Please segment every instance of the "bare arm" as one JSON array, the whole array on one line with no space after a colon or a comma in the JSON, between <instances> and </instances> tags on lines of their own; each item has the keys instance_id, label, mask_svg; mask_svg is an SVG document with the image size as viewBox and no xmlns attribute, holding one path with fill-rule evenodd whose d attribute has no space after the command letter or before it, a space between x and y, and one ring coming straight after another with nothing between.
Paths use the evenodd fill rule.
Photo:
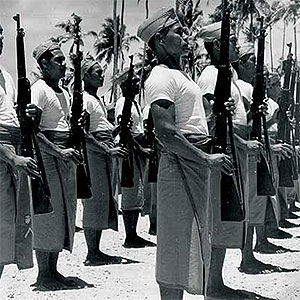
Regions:
<instances>
[{"instance_id":1,"label":"bare arm","mask_svg":"<svg viewBox=\"0 0 300 300\"><path fill-rule=\"evenodd\" d=\"M101 153L108 154L109 156L109 148L105 143L98 141L90 134L87 134L85 135L87 143L87 148L93 151Z\"/></svg>"},{"instance_id":2,"label":"bare arm","mask_svg":"<svg viewBox=\"0 0 300 300\"><path fill-rule=\"evenodd\" d=\"M17 170L25 172L27 175L32 176L39 176L39 173L37 165L34 159L27 157L20 156L16 154L6 146L4 144L0 143L0 159L2 160Z\"/></svg>"},{"instance_id":3,"label":"bare arm","mask_svg":"<svg viewBox=\"0 0 300 300\"><path fill-rule=\"evenodd\" d=\"M66 160L70 160L77 164L81 163L82 159L80 153L76 150L72 148L63 149L59 148L56 144L52 143L49 139L47 139L45 135L40 132L37 135L38 141L41 149L45 152L60 159Z\"/></svg>"},{"instance_id":4,"label":"bare arm","mask_svg":"<svg viewBox=\"0 0 300 300\"><path fill-rule=\"evenodd\" d=\"M227 163L231 165L229 157L223 154L208 154L197 148L190 143L180 132L175 125L175 104L167 100L162 99L152 103L151 107L154 124L157 133L160 140L168 150L180 156L185 158L210 167L214 167L221 168L223 163Z\"/></svg>"}]
</instances>

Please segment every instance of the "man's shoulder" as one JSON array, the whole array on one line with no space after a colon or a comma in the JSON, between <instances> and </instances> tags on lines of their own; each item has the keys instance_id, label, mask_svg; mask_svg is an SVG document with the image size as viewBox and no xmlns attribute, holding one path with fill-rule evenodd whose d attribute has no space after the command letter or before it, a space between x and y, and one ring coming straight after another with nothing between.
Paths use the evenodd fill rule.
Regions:
<instances>
[{"instance_id":1,"label":"man's shoulder","mask_svg":"<svg viewBox=\"0 0 300 300\"><path fill-rule=\"evenodd\" d=\"M33 89L43 89L47 88L47 85L44 80L40 79L39 79L33 83L31 87Z\"/></svg>"},{"instance_id":2,"label":"man's shoulder","mask_svg":"<svg viewBox=\"0 0 300 300\"><path fill-rule=\"evenodd\" d=\"M0 69L4 76L5 76L11 80L13 80L12 77L12 76L4 66L0 65Z\"/></svg>"}]
</instances>

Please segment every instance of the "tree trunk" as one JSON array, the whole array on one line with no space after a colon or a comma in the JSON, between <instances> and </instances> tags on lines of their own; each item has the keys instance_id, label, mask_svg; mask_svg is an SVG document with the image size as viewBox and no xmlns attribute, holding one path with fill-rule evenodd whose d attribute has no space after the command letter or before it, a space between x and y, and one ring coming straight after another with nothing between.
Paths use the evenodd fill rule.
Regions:
<instances>
[{"instance_id":1,"label":"tree trunk","mask_svg":"<svg viewBox=\"0 0 300 300\"><path fill-rule=\"evenodd\" d=\"M269 40L270 44L270 56L271 70L273 73L274 68L273 59L273 50L272 46L273 48L272 41L272 26L270 26L269 32L270 38L270 42Z\"/></svg>"},{"instance_id":2,"label":"tree trunk","mask_svg":"<svg viewBox=\"0 0 300 300\"><path fill-rule=\"evenodd\" d=\"M285 52L285 45L286 29L286 20L283 20L283 29L282 44L282 48L281 63L281 72L283 67L283 63Z\"/></svg>"},{"instance_id":3,"label":"tree trunk","mask_svg":"<svg viewBox=\"0 0 300 300\"><path fill-rule=\"evenodd\" d=\"M125 6L125 0L122 0L121 5L121 9L120 26L120 31L123 32L122 30L124 25ZM122 52L122 37L121 35L120 40L119 51L121 59L120 66L120 71L122 72L124 68L125 61L124 56Z\"/></svg>"},{"instance_id":4,"label":"tree trunk","mask_svg":"<svg viewBox=\"0 0 300 300\"><path fill-rule=\"evenodd\" d=\"M115 77L118 72L118 55L119 51L118 46L118 33L117 14L117 9L118 1L116 0L114 0L113 5L113 12L114 30L114 51L113 70L113 77L115 80ZM113 94L114 104L117 100L118 95L117 90L117 85L113 85L112 90L113 90Z\"/></svg>"},{"instance_id":5,"label":"tree trunk","mask_svg":"<svg viewBox=\"0 0 300 300\"><path fill-rule=\"evenodd\" d=\"M296 22L296 18L294 15L293 25L294 25L293 29L294 33L294 41L295 61L297 64L297 56L298 58L297 53L297 31Z\"/></svg>"},{"instance_id":6,"label":"tree trunk","mask_svg":"<svg viewBox=\"0 0 300 300\"><path fill-rule=\"evenodd\" d=\"M145 43L144 42L143 53L142 64L140 76L139 89L139 96L138 100L139 104L143 107L145 103L141 103L142 101L143 84L144 70L145 65L146 53L147 44ZM148 0L146 0L145 5L145 11L146 13L145 18L147 19L149 15L149 4Z\"/></svg>"}]
</instances>

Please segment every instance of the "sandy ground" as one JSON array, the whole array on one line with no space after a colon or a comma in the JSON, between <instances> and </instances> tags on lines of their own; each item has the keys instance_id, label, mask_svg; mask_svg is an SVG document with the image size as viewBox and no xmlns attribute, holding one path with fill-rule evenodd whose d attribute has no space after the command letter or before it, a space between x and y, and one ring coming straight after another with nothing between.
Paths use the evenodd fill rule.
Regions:
<instances>
[{"instance_id":1,"label":"sandy ground","mask_svg":"<svg viewBox=\"0 0 300 300\"><path fill-rule=\"evenodd\" d=\"M37 274L37 267L19 272L14 265L6 266L0 284L0 299L35 300L57 299L84 300L96 299L103 300L147 300L159 300L159 294L158 287L155 281L155 248L133 249L126 249L121 246L125 235L122 221L120 216L119 233L109 230L104 232L102 240L102 250L108 254L121 256L128 259L127 263L116 265L89 267L83 265L86 253L86 248L83 231L76 233L74 250L72 254L65 251L61 254L59 270L66 276L77 277L90 286L81 289L53 291L35 291L30 285L35 282ZM249 275L241 274L237 269L240 262L240 250L229 250L227 253L224 271L226 283L234 288L245 289L267 297L282 300L300 300L300 271L288 273L277 273L261 275ZM300 268L300 252L273 255L256 255L261 261L287 268ZM293 238L284 240L270 240L275 243L291 249L300 250L300 228L292 228L285 230L293 234ZM138 227L140 235L155 242L156 238L147 234L149 223L147 216L140 219ZM184 300L203 300L203 296L196 296L185 293ZM300 219L289 220L300 225Z\"/></svg>"}]
</instances>

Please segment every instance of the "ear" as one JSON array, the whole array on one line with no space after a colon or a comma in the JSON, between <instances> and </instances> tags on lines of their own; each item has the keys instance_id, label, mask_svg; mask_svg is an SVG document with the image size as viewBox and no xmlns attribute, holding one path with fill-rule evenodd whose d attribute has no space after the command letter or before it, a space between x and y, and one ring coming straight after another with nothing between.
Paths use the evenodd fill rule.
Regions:
<instances>
[{"instance_id":1,"label":"ear","mask_svg":"<svg viewBox=\"0 0 300 300\"><path fill-rule=\"evenodd\" d=\"M156 32L155 37L156 44L160 44L158 45L164 44L164 39L162 34L161 33L157 33Z\"/></svg>"},{"instance_id":2,"label":"ear","mask_svg":"<svg viewBox=\"0 0 300 300\"><path fill-rule=\"evenodd\" d=\"M48 63L46 59L42 59L40 63L40 67L44 70L48 69L47 68Z\"/></svg>"}]
</instances>

